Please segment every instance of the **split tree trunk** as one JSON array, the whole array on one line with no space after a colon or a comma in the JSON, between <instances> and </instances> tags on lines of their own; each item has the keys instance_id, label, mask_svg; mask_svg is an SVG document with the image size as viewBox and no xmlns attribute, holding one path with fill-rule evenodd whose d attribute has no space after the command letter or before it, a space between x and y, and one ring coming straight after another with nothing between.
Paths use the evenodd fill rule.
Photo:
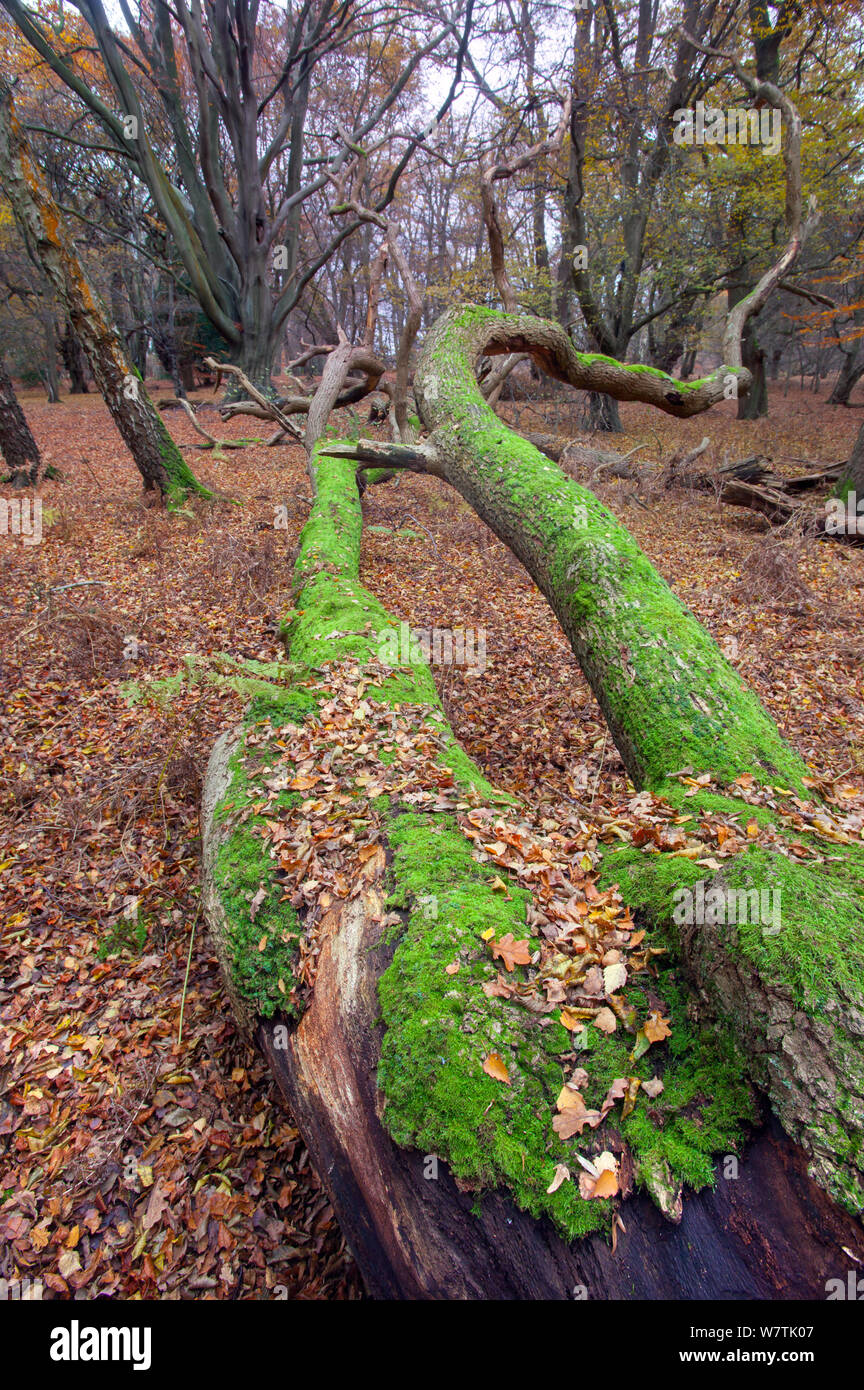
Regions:
<instances>
[{"instance_id":1,"label":"split tree trunk","mask_svg":"<svg viewBox=\"0 0 864 1390\"><path fill-rule=\"evenodd\" d=\"M681 803L683 790L672 774L683 768L710 775L715 791L696 792L684 805L692 814L719 804L749 822L752 813L736 782L747 775L806 800L808 769L696 619L683 607L625 530L594 496L569 479L490 411L476 385L474 366L479 355L528 350L554 374L583 373L558 325L474 309L451 311L436 322L425 345L415 378L415 396L429 436L404 466L447 479L519 558L549 601L600 704L632 781ZM783 930L780 941L755 933L755 939L711 924L677 933L688 975L738 1042L787 1131L810 1155L812 1172L838 1200L857 1212L864 1201L864 1056L864 853L860 844L818 842L824 862L808 863L761 842L711 874L685 861L662 868L637 853L606 854L610 873L620 874L624 899L670 922L676 888L701 879L721 889L782 889ZM767 812L782 832L782 816Z\"/></svg>"},{"instance_id":2,"label":"split tree trunk","mask_svg":"<svg viewBox=\"0 0 864 1390\"><path fill-rule=\"evenodd\" d=\"M10 474L9 481L15 487L37 487L42 471L42 462L39 450L14 391L14 386L0 357L0 450Z\"/></svg>"},{"instance_id":3,"label":"split tree trunk","mask_svg":"<svg viewBox=\"0 0 864 1390\"><path fill-rule=\"evenodd\" d=\"M31 154L24 130L16 116L10 86L0 77L0 176L19 228L37 264L41 266L84 351L95 380L142 477L146 491L154 491L171 504L181 502L190 493L210 494L193 475L151 400L138 373L133 369L119 336L111 324L74 251L74 243L48 187Z\"/></svg>"},{"instance_id":4,"label":"split tree trunk","mask_svg":"<svg viewBox=\"0 0 864 1390\"><path fill-rule=\"evenodd\" d=\"M442 874L435 935L415 901L417 874L457 828L458 810L425 808L422 779L413 778L410 759L400 771L401 790L381 814L381 833L390 858L386 885L407 908L398 940L385 923L381 874L360 876L326 906L310 893L297 919L284 904L291 895L284 878L275 884L267 837L279 822L294 836L309 813L308 795L326 809L331 758L315 767L317 789L291 794L290 770L272 767L301 724L321 732L334 727L339 761L347 755L333 696L347 667L353 690L360 672L367 719L382 702L439 748L441 762L457 767L455 751L426 666L390 673L380 670L380 637L395 621L359 583L360 507L350 465L324 458L321 446L309 462L317 497L301 541L296 570L296 615L287 636L289 687L278 681L255 703L242 729L219 740L208 769L202 810L205 909L238 1017L256 1034L295 1116L371 1293L376 1297L442 1299L770 1298L823 1297L828 1278L836 1277L839 1247L864 1255L860 1229L807 1177L805 1157L773 1123L756 1138L739 1175L685 1200L680 1223L672 1227L643 1194L621 1208L626 1227L614 1255L602 1234L566 1241L547 1218L539 1220L512 1204L495 1129L512 1149L511 1181L533 1177L537 1203L554 1171L555 1153L542 1138L539 1153L507 1113L511 1092L531 1080L510 1057L511 1089L482 1076L480 1047L455 1114L467 1127L477 1126L488 1144L493 1191L478 1192L456 1150L450 1154L436 1108L447 1114L450 1076L459 1068L449 1035L436 1035L438 1004L460 988L471 1006L469 987L443 969L459 951L458 917L467 900L486 909L490 925L500 922L502 897L465 848L462 872ZM423 1130L412 1143L392 1141L391 1105L400 1116L399 1089L411 1064L411 1018L434 1037L430 1075L421 1071ZM320 947L314 993L297 1023L291 962L276 954L276 979L260 980L271 953L304 932ZM458 794L467 806L495 795L464 757L457 773ZM415 978L409 952L426 938L432 961L428 981ZM368 812L360 800L348 813L362 836ZM383 1030L379 980L391 970ZM405 834L426 821L416 846ZM335 788L350 803L350 780ZM255 780L254 767L266 768L265 781ZM294 854L283 846L281 863Z\"/></svg>"},{"instance_id":5,"label":"split tree trunk","mask_svg":"<svg viewBox=\"0 0 864 1390\"><path fill-rule=\"evenodd\" d=\"M549 1195L557 1148L551 1128L532 1135L533 1119L553 1107L556 1083L522 1047L519 1020L478 1010L474 995L485 954L459 924L469 911L498 931L508 902L460 840L460 809L496 796L454 746L425 667L381 672L380 637L397 623L358 582L361 513L345 455L375 463L375 447L318 445L309 462L316 498L297 556L297 612L286 637L292 666L210 759L203 810L205 906L238 1016L257 1034L301 1127L373 1294L392 1297L820 1297L837 1270L837 1247L862 1252L860 1228L812 1184L805 1167L847 1208L860 1207L861 1041L864 1013L848 973L860 980L861 896L839 874L861 867L854 851L832 844L842 865L787 866L794 887L779 954L709 928L681 931L676 950L693 986L726 1027L708 1033L715 1041L731 1033L800 1150L774 1127L757 1138L740 1179L685 1200L680 1226L665 1229L641 1196L626 1203L616 1257L595 1233L564 1241L541 1212L569 1229L582 1217L570 1183ZM730 814L751 814L729 780L746 771L807 795L800 762L712 644L606 510L497 419L477 389L472 367L480 351L519 351L539 331L538 359L562 367L551 326L472 312L439 322L421 359L416 391L430 440L395 452L403 465L448 478L521 558L552 603L598 693L634 780L680 800L682 788L669 774L684 763L713 772ZM396 796L363 800L369 777L331 783L357 721L374 743L383 705L398 748L421 745L452 778L422 780L410 760L398 768ZM627 850L604 854L603 878L621 882L623 897L668 923L671 889L709 875L687 860ZM362 859L344 863L336 893L303 887L317 873L292 845L313 846L308 817L339 817L340 795L357 838L373 837ZM628 1133L641 1181L663 1209L676 1211L673 1174L640 1149L645 1133ZM294 792L282 755L300 732L322 741L311 791ZM780 871L771 848L735 857L712 881L736 884ZM505 1026L510 1087L483 1076L484 1029ZM418 882L439 871L440 913L431 927L418 909ZM382 844L388 853L386 886L405 913L395 940L385 910ZM808 939L810 911L827 903L831 937ZM318 964L312 1001L302 997L310 951ZM669 1093L686 1058L670 1056L664 1075ZM436 1021L451 999L458 1001L451 1032ZM686 810L710 809L711 797L699 788ZM371 753L372 782L387 764ZM442 1159L436 1179L426 1171L432 1154ZM532 931L529 903L519 933Z\"/></svg>"}]
</instances>

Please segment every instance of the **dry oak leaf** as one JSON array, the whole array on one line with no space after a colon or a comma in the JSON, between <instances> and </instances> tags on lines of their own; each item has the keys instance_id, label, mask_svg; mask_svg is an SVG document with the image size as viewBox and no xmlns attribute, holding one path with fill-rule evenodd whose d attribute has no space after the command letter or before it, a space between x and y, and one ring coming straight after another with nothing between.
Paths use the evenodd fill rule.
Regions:
<instances>
[{"instance_id":1,"label":"dry oak leaf","mask_svg":"<svg viewBox=\"0 0 864 1390\"><path fill-rule=\"evenodd\" d=\"M663 1018L660 1013L655 1011L650 1014L644 1026L644 1033L649 1042L653 1043L661 1041L671 1035L671 1030L668 1019Z\"/></svg>"},{"instance_id":2,"label":"dry oak leaf","mask_svg":"<svg viewBox=\"0 0 864 1390\"><path fill-rule=\"evenodd\" d=\"M654 1099L661 1094L664 1088L663 1083L660 1079L655 1076L652 1080L642 1082L642 1089L649 1098Z\"/></svg>"},{"instance_id":3,"label":"dry oak leaf","mask_svg":"<svg viewBox=\"0 0 864 1390\"><path fill-rule=\"evenodd\" d=\"M494 981L487 981L483 983L482 988L487 997L495 997L510 998L513 993L512 987L507 984L503 977L499 974Z\"/></svg>"},{"instance_id":4,"label":"dry oak leaf","mask_svg":"<svg viewBox=\"0 0 864 1390\"><path fill-rule=\"evenodd\" d=\"M563 1141L581 1133L587 1124L595 1130L603 1118L599 1111L585 1109L583 1104L582 1110L569 1109L555 1117L553 1121L553 1129Z\"/></svg>"},{"instance_id":5,"label":"dry oak leaf","mask_svg":"<svg viewBox=\"0 0 864 1390\"><path fill-rule=\"evenodd\" d=\"M507 933L500 941L492 940L490 944L493 956L501 959L508 972L512 972L516 964L529 964L531 960L531 954L528 948L528 939L514 940L513 933Z\"/></svg>"},{"instance_id":6,"label":"dry oak leaf","mask_svg":"<svg viewBox=\"0 0 864 1390\"><path fill-rule=\"evenodd\" d=\"M483 1071L493 1079L507 1084L511 1084L507 1068L500 1054L493 1052L486 1057L483 1063Z\"/></svg>"},{"instance_id":7,"label":"dry oak leaf","mask_svg":"<svg viewBox=\"0 0 864 1390\"><path fill-rule=\"evenodd\" d=\"M585 1113L586 1109L583 1098L580 1092L565 1085L559 1094L556 1103L556 1107L559 1112L574 1111Z\"/></svg>"},{"instance_id":8,"label":"dry oak leaf","mask_svg":"<svg viewBox=\"0 0 864 1390\"><path fill-rule=\"evenodd\" d=\"M626 1097L629 1083L627 1078L615 1078L611 1084L608 1090L601 1107L601 1111L604 1115L610 1111L617 1100L622 1100Z\"/></svg>"}]
</instances>

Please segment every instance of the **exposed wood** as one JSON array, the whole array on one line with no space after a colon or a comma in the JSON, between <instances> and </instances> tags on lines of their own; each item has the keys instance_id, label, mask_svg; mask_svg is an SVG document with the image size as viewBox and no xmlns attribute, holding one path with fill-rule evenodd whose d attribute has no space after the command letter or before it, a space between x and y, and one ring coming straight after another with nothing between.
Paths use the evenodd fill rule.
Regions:
<instances>
[{"instance_id":1,"label":"exposed wood","mask_svg":"<svg viewBox=\"0 0 864 1390\"><path fill-rule=\"evenodd\" d=\"M424 1154L397 1148L382 1127L376 1078L381 1032L376 982L393 954L355 900L343 910L339 924L322 949L314 1000L284 1049L277 1046L279 1019L260 1023L256 1034L338 1213L343 1230L372 1296L395 1299L570 1299L574 1298L761 1299L825 1298L825 1282L848 1262L842 1245L864 1260L864 1236L854 1219L840 1212L807 1175L805 1161L774 1121L756 1135L734 1180L719 1178L715 1189L685 1197L681 1224L671 1225L644 1194L635 1195L620 1209L627 1231L618 1235L616 1254L599 1236L567 1244L546 1221L539 1222L517 1209L501 1192L483 1195L476 1215L476 1193L460 1191L444 1164L439 1162L437 1180L424 1177Z\"/></svg>"}]
</instances>

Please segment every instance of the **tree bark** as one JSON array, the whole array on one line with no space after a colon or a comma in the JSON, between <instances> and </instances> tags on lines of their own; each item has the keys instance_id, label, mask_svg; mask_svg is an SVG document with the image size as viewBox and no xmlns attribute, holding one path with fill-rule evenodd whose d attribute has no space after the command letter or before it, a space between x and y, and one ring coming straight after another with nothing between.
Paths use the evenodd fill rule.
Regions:
<instances>
[{"instance_id":1,"label":"tree bark","mask_svg":"<svg viewBox=\"0 0 864 1390\"><path fill-rule=\"evenodd\" d=\"M16 487L37 487L42 473L42 462L39 450L14 391L14 386L0 357L0 452L9 471L9 482Z\"/></svg>"},{"instance_id":2,"label":"tree bark","mask_svg":"<svg viewBox=\"0 0 864 1390\"><path fill-rule=\"evenodd\" d=\"M407 464L448 480L520 559L552 606L606 717L613 738L633 782L680 803L682 792L673 775L681 767L709 775L732 814L751 816L736 779L750 775L806 798L808 770L705 631L682 605L609 512L491 414L475 384L474 364L481 353L534 349L535 360L561 372L566 363L555 349L564 335L554 326L475 309L443 315L429 335L415 375L415 396L429 434L422 462ZM864 921L864 851L842 835L832 859L810 865L759 844L705 879L722 889L783 884L783 940L791 956L778 955L768 938L744 953L736 934L708 925L677 933L688 974L742 1046L787 1132L809 1151L812 1172L838 1199L854 1207L864 1196L864 1159L858 1157L864 1124L864 1010L862 932ZM625 854L607 856L627 877L625 897L668 921L681 877L671 874L663 888L646 866ZM851 973L844 966L847 950L860 962ZM703 794L696 788L689 808L698 813ZM612 388L622 395L629 389L620 379ZM833 926L821 917L827 906Z\"/></svg>"},{"instance_id":3,"label":"tree bark","mask_svg":"<svg viewBox=\"0 0 864 1390\"><path fill-rule=\"evenodd\" d=\"M5 80L0 79L0 174L20 230L36 261L42 268L84 350L96 382L143 479L145 491L154 491L171 504L180 502L191 492L210 495L194 476L171 437L126 354L74 252L74 242L44 180L35 163L23 129L15 113L11 90Z\"/></svg>"},{"instance_id":4,"label":"tree bark","mask_svg":"<svg viewBox=\"0 0 864 1390\"><path fill-rule=\"evenodd\" d=\"M84 354L79 341L67 318L63 335L60 341L60 348L64 366L69 377L71 394L86 394L88 390Z\"/></svg>"},{"instance_id":5,"label":"tree bark","mask_svg":"<svg viewBox=\"0 0 864 1390\"><path fill-rule=\"evenodd\" d=\"M567 1182L552 1192L555 1160L576 1162L541 1119L553 1115L559 1068L546 1072L511 1014L494 1016L510 1071L507 1087L482 1073L489 1015L472 1001L485 957L465 914L500 933L503 913L514 911L518 934L535 935L533 896L511 909L516 880L506 867L505 897L464 840L459 808L495 803L496 794L455 747L425 664L382 665L381 641L398 623L359 583L360 512L350 459L376 461L381 450L365 441L313 447L309 467L316 496L295 566L295 616L285 635L291 664L212 754L202 810L205 908L238 1018L257 1036L287 1096L373 1294L389 1297L768 1297L823 1296L841 1244L859 1258L861 1227L813 1184L805 1169L851 1214L861 1206L861 929L864 912L860 850L831 841L831 859L788 869L782 953L709 926L670 933L672 889L697 877L734 885L779 871L780 852L767 846L746 851L710 875L687 859L605 848L600 880L668 929L662 938L712 1025L666 1065L666 1091L699 1047L738 1044L737 1056L769 1097L787 1134L770 1125L753 1144L740 1178L682 1202L672 1168L651 1158L651 1146L674 1121L668 1113L645 1150L645 1131L623 1128L640 1184L677 1226L666 1229L639 1195L621 1207L625 1227L614 1258L597 1232L594 1208ZM634 781L654 787L695 819L720 803L733 815L753 814L733 777L747 772L807 798L803 767L754 698L607 510L501 422L483 400L473 372L479 354L529 349L562 374L568 357L552 326L474 310L444 316L425 345L414 384L429 438L415 447L382 446L396 462L450 481L524 563L554 608L598 696ZM294 859L298 842L312 847L307 816L338 817L341 803L361 852L341 858L337 892L323 891L314 862ZM434 765L381 759L372 745L384 727L400 749L423 747ZM298 735L320 745L294 793L292 760L274 767ZM372 778L339 775L357 721ZM672 774L684 764L710 772L717 788L683 787ZM436 920L427 926L419 892L435 884ZM720 1071L693 1101L698 1111L727 1081ZM824 905L829 925L827 947L811 917ZM819 841L811 823L795 831L807 846ZM394 793L373 784L393 767ZM454 998L451 1030L438 1021ZM587 1063L595 1066L605 1044L600 1037ZM396 936L386 902L399 907ZM307 961L317 961L311 999Z\"/></svg>"},{"instance_id":6,"label":"tree bark","mask_svg":"<svg viewBox=\"0 0 864 1390\"><path fill-rule=\"evenodd\" d=\"M839 498L846 499L850 492L854 492L858 500L864 500L864 426L863 424L857 436L851 455L838 483L835 494Z\"/></svg>"}]
</instances>

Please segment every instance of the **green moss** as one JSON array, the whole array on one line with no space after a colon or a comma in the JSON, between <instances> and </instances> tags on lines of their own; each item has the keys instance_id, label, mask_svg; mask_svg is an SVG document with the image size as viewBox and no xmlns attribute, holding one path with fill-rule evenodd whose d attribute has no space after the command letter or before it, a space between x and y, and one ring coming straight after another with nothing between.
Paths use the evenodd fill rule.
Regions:
<instances>
[{"instance_id":1,"label":"green moss","mask_svg":"<svg viewBox=\"0 0 864 1390\"><path fill-rule=\"evenodd\" d=\"M475 379L473 358L479 324L506 322L507 316L472 307L444 314L430 334L418 370L418 386L433 433L430 441L449 460L471 460L463 469L454 464L451 478L469 500L479 491L500 534L508 536L553 607L594 690L632 779L639 785L658 787L671 769L691 765L698 771L709 770L725 783L754 768L800 790L806 768L710 636L673 593L626 530L592 492L579 486L524 438L509 430L482 398Z\"/></svg>"},{"instance_id":2,"label":"green moss","mask_svg":"<svg viewBox=\"0 0 864 1390\"><path fill-rule=\"evenodd\" d=\"M296 969L299 956L299 939L303 929L296 912L288 902L280 901L283 887L273 881L273 864L267 857L260 839L256 840L252 827L248 823L235 831L220 849L214 877L227 920L227 943L231 952L234 984L239 994L250 1003L255 1012L266 1018L280 1011L291 1017L299 1017L302 1012L301 999L296 993ZM267 896L252 916L252 903L262 886Z\"/></svg>"},{"instance_id":3,"label":"green moss","mask_svg":"<svg viewBox=\"0 0 864 1390\"><path fill-rule=\"evenodd\" d=\"M151 403L151 411L154 416L159 438L159 449L167 483L165 491L165 500L170 512L182 507L191 493L210 499L214 494L196 478L169 432L161 416Z\"/></svg>"},{"instance_id":4,"label":"green moss","mask_svg":"<svg viewBox=\"0 0 864 1390\"><path fill-rule=\"evenodd\" d=\"M864 854L858 850L845 851L834 860L816 864L795 860L784 854L756 845L724 860L718 873L685 858L668 853L648 854L627 846L606 851L602 863L602 882L619 882L625 901L643 911L658 925L664 924L667 942L674 945L673 916L676 889L692 888L699 882L726 890L779 892L780 931L773 935L760 920L730 924L726 950L746 961L754 973L773 988L787 989L794 1004L816 1018L827 1003L843 995L860 999L864 970Z\"/></svg>"},{"instance_id":5,"label":"green moss","mask_svg":"<svg viewBox=\"0 0 864 1390\"><path fill-rule=\"evenodd\" d=\"M601 1131L563 1142L552 1129L557 1094L576 1061L570 1037L553 1015L535 1015L512 1001L486 997L481 986L498 972L481 934L491 927L498 938L510 931L517 939L526 937L525 906L529 896L511 881L509 899L492 888L493 869L473 861L470 844L448 817L401 814L391 825L393 903L408 912L406 928L380 987L385 1030L378 1081L386 1097L383 1121L396 1141L445 1158L461 1182L480 1187L506 1186L520 1206L537 1217L546 1213L569 1239L609 1227L609 1204L579 1197L577 1151L588 1157L604 1145ZM684 994L668 965L651 978L651 1002L637 981L626 996L644 1018L662 997L672 1024L671 1043L632 1061L633 1036L622 1029L610 1036L588 1027L588 1048L577 1057L591 1077L584 1093L587 1106L598 1109L613 1079L634 1076L646 1080L661 1071L665 1090L654 1102L639 1094L633 1112L624 1120L617 1105L606 1122L630 1147L639 1164L668 1163L674 1178L697 1188L714 1181L712 1155L736 1150L745 1124L757 1118L743 1063L730 1042L689 1022ZM483 1060L495 1051L506 1062L509 1086L484 1073ZM558 1163L566 1163L574 1177L551 1195L547 1191ZM458 974L447 975L445 965L459 961Z\"/></svg>"}]
</instances>

